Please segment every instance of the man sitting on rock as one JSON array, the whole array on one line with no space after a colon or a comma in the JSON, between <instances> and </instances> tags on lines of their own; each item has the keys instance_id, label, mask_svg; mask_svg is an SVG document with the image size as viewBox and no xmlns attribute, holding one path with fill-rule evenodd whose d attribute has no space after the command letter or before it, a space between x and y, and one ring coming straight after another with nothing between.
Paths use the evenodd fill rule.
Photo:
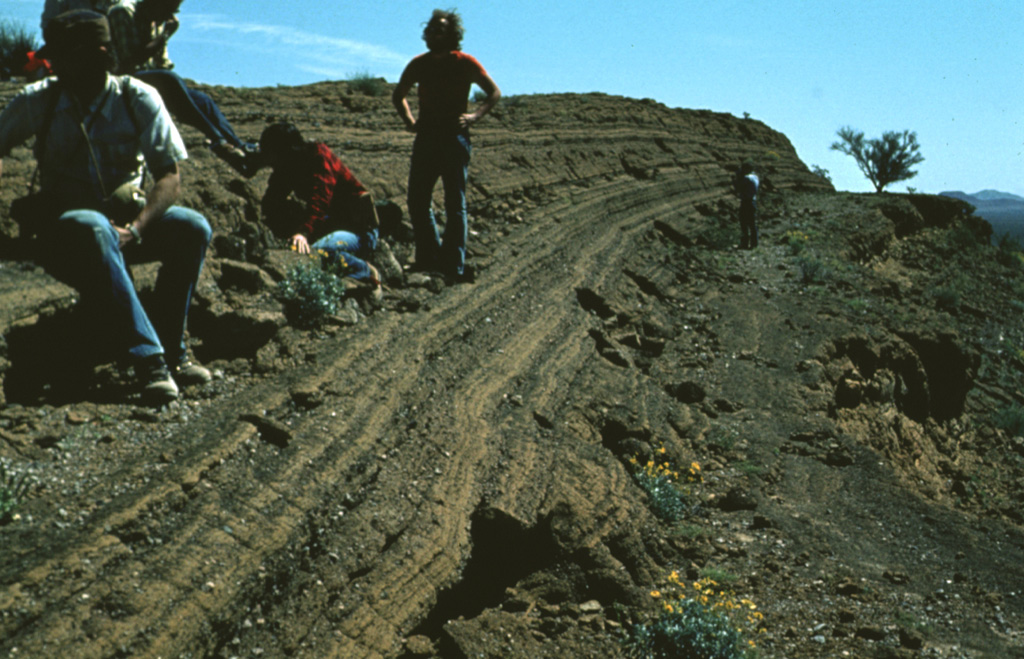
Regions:
<instances>
[{"instance_id":1,"label":"man sitting on rock","mask_svg":"<svg viewBox=\"0 0 1024 659\"><path fill-rule=\"evenodd\" d=\"M155 90L131 78L110 76L112 63L109 26L105 16L87 9L58 14L46 27L43 55L52 62L56 75L26 87L0 112L0 159L34 135L41 188L33 204L23 204L19 220L37 233L42 264L53 274L80 291L82 308L89 309L104 322L104 334L121 354L132 358L146 402L163 403L178 397L180 385L210 381L210 371L190 361L184 339L188 309L211 236L210 224L197 212L173 205L181 190L178 163L187 157L182 140ZM140 304L126 262L161 261L151 315ZM148 167L154 182L144 201L137 195L144 165Z\"/></svg>"},{"instance_id":2,"label":"man sitting on rock","mask_svg":"<svg viewBox=\"0 0 1024 659\"><path fill-rule=\"evenodd\" d=\"M379 271L367 261L377 248L379 237L379 223L372 195L325 143L306 141L294 124L280 123L267 127L261 135L259 149L261 162L273 168L262 204L263 212L272 231L288 240L291 248L301 254L309 254L315 250L338 263L344 263L346 276L371 284L374 298L379 299L382 294ZM300 203L298 206L289 203L288 198L293 192Z\"/></svg>"}]
</instances>

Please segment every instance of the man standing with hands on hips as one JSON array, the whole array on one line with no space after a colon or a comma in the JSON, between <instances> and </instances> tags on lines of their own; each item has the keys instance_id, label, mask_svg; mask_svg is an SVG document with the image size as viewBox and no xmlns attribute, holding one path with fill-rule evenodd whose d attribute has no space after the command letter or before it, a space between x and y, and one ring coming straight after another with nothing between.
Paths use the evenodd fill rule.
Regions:
<instances>
[{"instance_id":1,"label":"man standing with hands on hips","mask_svg":"<svg viewBox=\"0 0 1024 659\"><path fill-rule=\"evenodd\" d=\"M407 129L416 134L411 161L408 188L408 209L414 230L416 268L421 271L437 271L454 280L471 280L472 276L465 265L467 235L466 196L467 173L471 150L468 128L493 109L501 97L500 90L478 61L460 50L463 31L460 15L453 11L435 10L422 35L429 51L412 59L406 67L393 93L392 101ZM431 206L432 191L439 177L443 182L445 202L445 226L443 238L439 237ZM487 95L474 112L467 112L469 90L475 82ZM406 98L414 86L418 86L419 112L416 120Z\"/></svg>"},{"instance_id":2,"label":"man standing with hands on hips","mask_svg":"<svg viewBox=\"0 0 1024 659\"><path fill-rule=\"evenodd\" d=\"M35 135L35 153L40 175L40 193L16 213L24 229L36 231L41 265L80 292L82 305L104 321L104 336L121 355L131 358L146 402L162 403L178 398L179 386L209 381L211 372L191 361L183 339L188 310L212 232L206 219L195 211L173 205L180 193L179 161L186 159L184 144L156 90L128 76L112 77L113 61L107 17L88 9L61 13L47 24L42 55L52 62L56 76L25 87L0 113L0 158ZM162 262L149 314L141 305L129 273L128 264L148 261ZM143 165L147 166L154 182L146 197L140 197Z\"/></svg>"}]
</instances>

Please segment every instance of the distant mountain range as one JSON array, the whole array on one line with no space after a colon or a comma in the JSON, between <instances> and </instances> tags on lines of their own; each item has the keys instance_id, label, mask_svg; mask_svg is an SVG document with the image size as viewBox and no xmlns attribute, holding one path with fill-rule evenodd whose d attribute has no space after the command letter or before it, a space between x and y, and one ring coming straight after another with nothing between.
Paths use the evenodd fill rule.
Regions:
<instances>
[{"instance_id":1,"label":"distant mountain range","mask_svg":"<svg viewBox=\"0 0 1024 659\"><path fill-rule=\"evenodd\" d=\"M941 195L955 198L968 202L976 208L975 215L984 218L993 226L993 238L997 239L1006 234L1024 243L1024 197L994 190L984 190L974 194L969 194L957 191L942 192Z\"/></svg>"}]
</instances>

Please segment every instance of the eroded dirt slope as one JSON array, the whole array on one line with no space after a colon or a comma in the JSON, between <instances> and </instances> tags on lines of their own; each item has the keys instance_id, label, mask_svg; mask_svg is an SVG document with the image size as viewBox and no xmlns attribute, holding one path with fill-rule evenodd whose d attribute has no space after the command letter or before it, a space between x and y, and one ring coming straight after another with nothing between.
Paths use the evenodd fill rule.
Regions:
<instances>
[{"instance_id":1,"label":"eroded dirt slope","mask_svg":"<svg viewBox=\"0 0 1024 659\"><path fill-rule=\"evenodd\" d=\"M0 457L36 482L16 521L1 527L0 649L13 656L616 657L629 628L657 611L649 593L674 569L693 579L710 574L758 603L766 618L757 646L768 657L1022 657L1021 441L993 424L991 414L1020 400L1019 265L969 241L986 229L955 202L916 197L836 194L807 171L783 136L755 121L598 94L507 98L473 135L470 260L478 269L473 285L393 279L381 309L355 299L325 329L303 332L288 325L273 288L292 260L258 228L258 202L268 174L245 181L215 159L188 128L185 204L205 210L218 233L191 319L197 355L219 372L216 381L157 411L126 402L116 364L87 364L88 377L63 376L85 347L64 329L76 319L73 292L20 260L0 267L0 325L4 338ZM211 90L242 134L254 140L268 121L287 120L332 145L378 197L403 207L410 139L387 102L329 83L298 88ZM687 518L677 524L658 521L632 476L631 458L701 464L705 482L690 489ZM735 219L730 170L748 156L766 173L762 249L738 253L718 221ZM17 230L3 214L32 171L25 149L6 161L1 214L6 257L17 256ZM395 224L387 240L400 262L409 259L408 227Z\"/></svg>"}]
</instances>

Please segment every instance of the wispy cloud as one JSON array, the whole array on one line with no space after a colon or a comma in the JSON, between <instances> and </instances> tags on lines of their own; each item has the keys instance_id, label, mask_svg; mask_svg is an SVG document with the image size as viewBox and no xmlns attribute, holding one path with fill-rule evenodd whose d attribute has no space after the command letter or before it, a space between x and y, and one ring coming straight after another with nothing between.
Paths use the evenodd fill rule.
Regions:
<instances>
[{"instance_id":1,"label":"wispy cloud","mask_svg":"<svg viewBox=\"0 0 1024 659\"><path fill-rule=\"evenodd\" d=\"M277 48L302 55L297 60L316 60L325 64L332 63L336 66L341 60L354 65L393 68L402 68L409 57L377 45L322 35L288 27L254 23L240 23L228 20L224 16L205 14L187 14L187 22L194 39L204 32L220 41L233 35L250 48ZM312 70L300 62L296 61L297 67Z\"/></svg>"}]
</instances>

